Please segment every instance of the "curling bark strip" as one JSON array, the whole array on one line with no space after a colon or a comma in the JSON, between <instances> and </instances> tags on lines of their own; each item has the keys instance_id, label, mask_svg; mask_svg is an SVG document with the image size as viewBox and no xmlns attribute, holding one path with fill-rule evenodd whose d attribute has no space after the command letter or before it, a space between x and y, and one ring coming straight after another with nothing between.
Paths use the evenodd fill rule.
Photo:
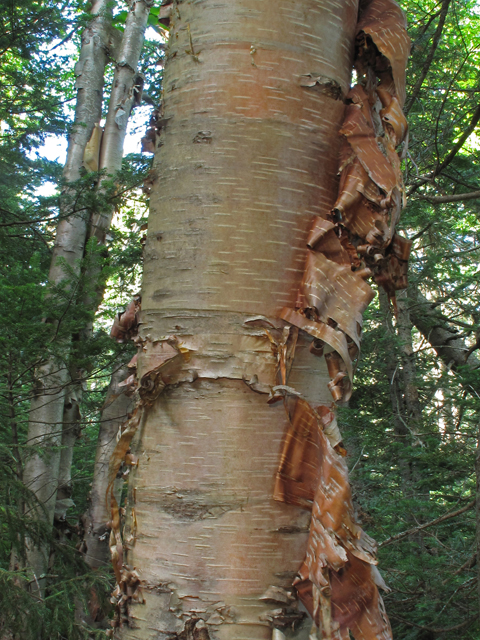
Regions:
<instances>
[{"instance_id":1,"label":"curling bark strip","mask_svg":"<svg viewBox=\"0 0 480 640\"><path fill-rule=\"evenodd\" d=\"M355 66L361 81L348 92L344 123L340 130L343 140L340 155L340 181L338 198L331 212L324 211L314 223L307 245L309 249L304 278L295 310L287 308L282 310L281 317L326 343L336 351L342 362L330 356L332 379L343 370L349 378L339 381L333 400L348 400L356 361L359 355L363 312L375 294L365 280L372 274L394 301L395 291L406 287L406 272L411 243L394 232L405 197L400 162L395 149L406 138L407 124L400 107L404 100L405 66L409 48L405 19L398 5L391 0L372 0L362 6L357 28ZM319 335L327 330L319 325L326 325L332 330L326 340ZM299 315L305 316L311 326L308 330Z\"/></svg>"},{"instance_id":2,"label":"curling bark strip","mask_svg":"<svg viewBox=\"0 0 480 640\"><path fill-rule=\"evenodd\" d=\"M406 268L411 243L394 232L404 198L400 161L394 149L405 139L408 127L400 107L405 99L405 68L409 45L404 16L394 0L371 0L361 8L357 29L355 65L360 82L348 93L344 122L340 132L344 139L341 155L339 196L331 212L315 222L308 242L309 252L297 310L283 309L281 317L317 338L314 354L321 355L323 342L335 351L326 355L332 381L330 385L334 401L346 400L350 397L354 365L360 349L362 313L373 297L373 292L365 280L371 274L393 299L396 291L406 287ZM366 535L355 521L346 466L341 455L332 448L324 434L318 413L307 403L296 400L289 419L290 425L277 478L276 499L302 506L308 493L312 517L305 561L296 582L299 595L319 627L323 640L348 639L350 631L356 639L390 639L391 631L376 584L377 573L369 567L375 565L375 542ZM319 333L326 328L335 333L335 340ZM341 349L337 347L338 333L345 336Z\"/></svg>"},{"instance_id":3,"label":"curling bark strip","mask_svg":"<svg viewBox=\"0 0 480 640\"><path fill-rule=\"evenodd\" d=\"M82 519L85 532L83 550L85 561L93 568L105 567L109 564L108 529L107 524L111 519L105 498L107 492L109 463L116 444L116 437L134 408L134 404L132 390L126 385L122 385L122 381L128 378L132 371L125 366L119 368L113 373L102 410L93 477L88 510ZM114 494L117 492L114 486Z\"/></svg>"},{"instance_id":4,"label":"curling bark strip","mask_svg":"<svg viewBox=\"0 0 480 640\"><path fill-rule=\"evenodd\" d=\"M402 113L404 74L400 65L409 46L403 15L393 0L364 2L357 26L357 2L231 0L227 2L187 0L170 4L171 31L164 77L164 97L154 133L156 154L151 176L152 194L139 323L138 381L142 419L134 415L112 458L111 481L130 446L138 451L138 464L130 474L130 493L124 521L112 501L112 548L117 576L117 635L124 640L162 637L227 640L306 639L312 628L296 599L296 592L310 612L323 640L347 640L350 630L357 640L392 637L377 586L384 586L375 566L375 545L355 520L343 449L331 402L348 398L360 345L362 314L373 294L366 280L372 274L383 281L391 296L404 282L408 243L393 232L403 204L403 187L396 147L407 133ZM349 90L354 37L359 85ZM335 174L340 155L340 194Z\"/></svg>"}]
</instances>

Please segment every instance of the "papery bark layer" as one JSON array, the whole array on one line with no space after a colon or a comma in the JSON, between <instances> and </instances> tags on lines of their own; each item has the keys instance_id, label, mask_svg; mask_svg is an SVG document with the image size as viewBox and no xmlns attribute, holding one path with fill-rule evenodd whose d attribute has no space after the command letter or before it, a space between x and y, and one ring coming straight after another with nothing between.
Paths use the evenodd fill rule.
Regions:
<instances>
[{"instance_id":1,"label":"papery bark layer","mask_svg":"<svg viewBox=\"0 0 480 640\"><path fill-rule=\"evenodd\" d=\"M364 26L357 27L355 3L309 1L260 3L247 0L219 3L207 0L199 8L195 2L173 3L169 12L171 33L165 77L160 136L152 176L152 206L147 240L138 343L139 414L126 425L125 437L112 461L112 477L120 458L134 442L138 464L133 474L123 536L115 506L111 544L117 578L120 638L208 638L241 640L277 637L308 638L310 630L290 589L295 571L298 594L313 616L323 640L346 639L350 629L357 639L392 638L377 586L375 545L355 520L342 445L331 402L348 398L360 346L362 313L373 296L366 278L381 275L392 292L400 287L399 265L409 254L393 233L403 202L402 176L395 148L407 133L402 113L402 76L396 47L406 45L403 16L395 1L373 1L363 8ZM362 85L347 91L355 36ZM341 192L336 202L336 155L341 156ZM281 462L274 489L273 472L282 449Z\"/></svg>"}]
</instances>

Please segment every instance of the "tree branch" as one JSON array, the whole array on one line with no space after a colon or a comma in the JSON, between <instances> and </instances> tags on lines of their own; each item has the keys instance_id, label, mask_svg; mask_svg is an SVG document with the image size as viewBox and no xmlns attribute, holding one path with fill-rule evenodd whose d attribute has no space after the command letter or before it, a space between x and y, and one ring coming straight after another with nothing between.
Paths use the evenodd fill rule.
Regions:
<instances>
[{"instance_id":1,"label":"tree branch","mask_svg":"<svg viewBox=\"0 0 480 640\"><path fill-rule=\"evenodd\" d=\"M408 197L417 190L421 186L433 180L437 176L449 165L456 155L461 149L468 138L474 130L480 119L480 103L476 109L468 126L458 140L444 159L429 176L423 178L412 186L407 194Z\"/></svg>"},{"instance_id":2,"label":"tree branch","mask_svg":"<svg viewBox=\"0 0 480 640\"><path fill-rule=\"evenodd\" d=\"M476 191L467 193L457 194L442 196L437 196L417 195L417 198L433 203L445 203L458 202L470 200L480 198L480 191Z\"/></svg>"},{"instance_id":3,"label":"tree branch","mask_svg":"<svg viewBox=\"0 0 480 640\"><path fill-rule=\"evenodd\" d=\"M456 371L461 367L468 368L473 372L480 367L480 361L472 355L466 360L469 349L464 340L449 325L449 320L436 308L434 303L426 299L415 287L411 286L408 291L412 303L409 308L411 320L415 326L430 344L447 368ZM472 388L471 380L465 384L460 375L460 380L466 391L480 394L480 388ZM479 385L474 383L475 387Z\"/></svg>"},{"instance_id":4,"label":"tree branch","mask_svg":"<svg viewBox=\"0 0 480 640\"><path fill-rule=\"evenodd\" d=\"M407 116L417 97L430 68L441 36L448 11L451 0L443 0L438 24L434 35L431 49L423 65L422 71L413 89L409 100L404 109L405 115Z\"/></svg>"},{"instance_id":5,"label":"tree branch","mask_svg":"<svg viewBox=\"0 0 480 640\"><path fill-rule=\"evenodd\" d=\"M471 509L475 506L475 499L463 507L455 511L443 515L431 521L395 535L382 542L378 548L382 548L420 531L455 517Z\"/></svg>"}]
</instances>

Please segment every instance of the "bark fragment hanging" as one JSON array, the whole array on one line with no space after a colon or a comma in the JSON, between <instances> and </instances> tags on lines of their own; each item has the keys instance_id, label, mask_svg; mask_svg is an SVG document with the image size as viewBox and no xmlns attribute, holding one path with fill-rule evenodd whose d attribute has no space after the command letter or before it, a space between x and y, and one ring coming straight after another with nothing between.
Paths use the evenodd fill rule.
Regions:
<instances>
[{"instance_id":1,"label":"bark fragment hanging","mask_svg":"<svg viewBox=\"0 0 480 640\"><path fill-rule=\"evenodd\" d=\"M116 583L111 599L115 607L115 615L112 624L113 629L109 633L113 638L114 630L129 623L128 607L131 602L143 603L142 583L139 575L135 568L125 563L125 549L135 542L136 528L135 506L131 505L131 533L127 539L122 531L122 512L115 495L114 486L120 470L138 465L138 458L132 454L130 447L145 414L166 387L166 381L163 376L170 363L182 361L182 352L175 338L156 342L142 341L138 338L138 316L141 306L141 298L137 294L124 311L116 316L110 336L120 342L130 339L136 342L140 352L143 352L144 359L141 375L137 374L137 354L133 357L128 366L136 371L118 386L127 386L131 392L135 391L135 407L124 424L120 427L116 445L109 461L108 482L105 499L111 513L109 546ZM198 635L190 636L199 639L206 636Z\"/></svg>"},{"instance_id":2,"label":"bark fragment hanging","mask_svg":"<svg viewBox=\"0 0 480 640\"><path fill-rule=\"evenodd\" d=\"M334 402L349 400L356 361L359 357L363 312L375 294L365 280L372 275L394 302L396 290L405 288L411 242L395 233L395 227L405 201L400 159L395 148L406 139L407 124L401 108L405 100L405 68L410 46L403 13L394 0L370 0L361 5L357 28L355 64L359 81L347 95L344 123L339 132L343 137L340 159L340 180L338 197L333 209L315 220L307 242L309 253L296 309L283 308L281 318L313 336L312 354L322 356L326 345L334 349L325 355L331 381L329 386ZM298 594L317 625L323 640L348 640L350 631L356 640L392 640L391 630L377 586L385 587L376 568L376 544L356 522L339 429L328 428L335 418L333 412L325 406L315 409L303 399L287 394L285 400L289 423L275 486L275 499L311 510L312 514L306 557L295 583Z\"/></svg>"},{"instance_id":3,"label":"bark fragment hanging","mask_svg":"<svg viewBox=\"0 0 480 640\"><path fill-rule=\"evenodd\" d=\"M393 0L372 0L363 4L357 28L355 66L360 81L347 94L344 122L339 132L343 138L340 156L340 180L338 197L332 210L315 220L307 244L309 251L297 309L284 308L279 316L336 350L339 359L330 358L332 373L332 394L335 401L348 400L351 393L351 384L360 349L363 312L375 294L365 280L372 275L377 283L383 286L395 305L395 291L407 287L406 273L411 243L394 232L404 203L404 190L400 160L395 148L404 141L407 133L407 124L401 108L404 101L406 60L410 49L403 12Z\"/></svg>"},{"instance_id":4,"label":"bark fragment hanging","mask_svg":"<svg viewBox=\"0 0 480 640\"><path fill-rule=\"evenodd\" d=\"M103 129L99 123L95 123L91 136L86 145L83 157L83 166L87 171L94 172L98 171L102 138L103 136Z\"/></svg>"},{"instance_id":5,"label":"bark fragment hanging","mask_svg":"<svg viewBox=\"0 0 480 640\"><path fill-rule=\"evenodd\" d=\"M390 638L390 627L384 615L376 584L376 574L372 568L375 563L376 542L366 534L356 521L342 448L338 440L338 432L327 429L334 420L334 414L328 407L322 406L314 410L305 400L291 397L286 402L289 425L275 487L274 499L312 510L312 516L306 557L295 583L299 595L319 627L324 631L323 638L343 638L350 629L356 638ZM366 635L369 625L377 635Z\"/></svg>"}]
</instances>

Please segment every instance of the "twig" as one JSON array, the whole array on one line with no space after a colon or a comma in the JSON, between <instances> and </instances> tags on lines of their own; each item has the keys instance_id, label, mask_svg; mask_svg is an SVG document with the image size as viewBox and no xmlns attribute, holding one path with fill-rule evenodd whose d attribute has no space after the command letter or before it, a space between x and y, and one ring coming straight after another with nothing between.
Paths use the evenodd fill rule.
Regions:
<instances>
[{"instance_id":1,"label":"twig","mask_svg":"<svg viewBox=\"0 0 480 640\"><path fill-rule=\"evenodd\" d=\"M480 103L473 114L470 122L458 140L453 146L450 151L444 159L429 176L423 178L412 186L407 194L408 197L417 190L421 186L434 179L437 176L449 165L456 155L461 149L470 135L474 131L477 124L480 120Z\"/></svg>"},{"instance_id":2,"label":"twig","mask_svg":"<svg viewBox=\"0 0 480 640\"><path fill-rule=\"evenodd\" d=\"M417 198L428 201L432 203L446 203L457 202L480 198L480 191L475 191L473 192L466 193L441 196L434 196L422 195L418 194Z\"/></svg>"},{"instance_id":3,"label":"twig","mask_svg":"<svg viewBox=\"0 0 480 640\"><path fill-rule=\"evenodd\" d=\"M457 575L464 571L465 569L469 569L476 565L477 559L477 554L475 551L473 554L460 568L453 572L453 576ZM448 578L447 580L442 584L446 584L448 582Z\"/></svg>"},{"instance_id":4,"label":"twig","mask_svg":"<svg viewBox=\"0 0 480 640\"><path fill-rule=\"evenodd\" d=\"M431 221L420 231L411 238L409 239L413 242L414 241L423 235L434 223L434 221Z\"/></svg>"},{"instance_id":5,"label":"twig","mask_svg":"<svg viewBox=\"0 0 480 640\"><path fill-rule=\"evenodd\" d=\"M381 543L378 547L384 547L398 541L415 533L455 517L473 508L475 504L475 499L463 507L453 512L448 513L422 525L415 527L391 537Z\"/></svg>"},{"instance_id":6,"label":"twig","mask_svg":"<svg viewBox=\"0 0 480 640\"><path fill-rule=\"evenodd\" d=\"M352 475L355 469L359 463L362 457L365 447L363 447L359 456L357 460L353 466L349 473L350 477Z\"/></svg>"},{"instance_id":7,"label":"twig","mask_svg":"<svg viewBox=\"0 0 480 640\"><path fill-rule=\"evenodd\" d=\"M397 620L409 626L428 631L435 633L443 633L460 629L478 620L478 616L476 615L468 619L457 625L451 627L445 628L434 628L427 626L420 625L409 621L401 617L391 613L390 612L389 617Z\"/></svg>"},{"instance_id":8,"label":"twig","mask_svg":"<svg viewBox=\"0 0 480 640\"><path fill-rule=\"evenodd\" d=\"M405 108L405 115L408 114L416 99L419 93L432 63L442 32L451 0L443 0L439 20L433 39L430 51L423 65L422 71L413 89L409 100Z\"/></svg>"}]
</instances>

